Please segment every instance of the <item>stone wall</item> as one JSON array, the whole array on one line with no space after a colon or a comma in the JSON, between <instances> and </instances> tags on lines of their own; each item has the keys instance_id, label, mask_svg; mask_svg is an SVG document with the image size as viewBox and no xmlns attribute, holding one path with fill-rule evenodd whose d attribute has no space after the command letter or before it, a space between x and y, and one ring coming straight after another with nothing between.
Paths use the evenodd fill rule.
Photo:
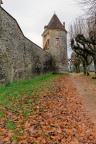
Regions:
<instances>
[{"instance_id":1,"label":"stone wall","mask_svg":"<svg viewBox=\"0 0 96 144\"><path fill-rule=\"evenodd\" d=\"M32 78L36 76L48 73L50 73L52 69L52 65L51 55L46 52L43 50L38 46L31 41L27 39L24 35L17 22L13 17L2 8L0 6L0 83L6 83L9 81L18 81Z\"/></svg>"},{"instance_id":2,"label":"stone wall","mask_svg":"<svg viewBox=\"0 0 96 144\"><path fill-rule=\"evenodd\" d=\"M52 55L52 64L54 67L53 66L54 70L54 73L67 73L68 71L68 65L67 50L67 32L62 30L54 29L48 31L49 45L47 49L45 50ZM57 40L58 42L55 41Z\"/></svg>"}]
</instances>

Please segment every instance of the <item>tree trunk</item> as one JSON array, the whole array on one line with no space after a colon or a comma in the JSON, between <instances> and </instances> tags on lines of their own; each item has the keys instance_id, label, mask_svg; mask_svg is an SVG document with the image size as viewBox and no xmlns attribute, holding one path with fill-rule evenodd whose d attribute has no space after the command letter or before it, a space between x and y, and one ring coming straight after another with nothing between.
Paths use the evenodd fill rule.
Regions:
<instances>
[{"instance_id":1,"label":"tree trunk","mask_svg":"<svg viewBox=\"0 0 96 144\"><path fill-rule=\"evenodd\" d=\"M89 76L90 75L89 70L89 65L87 65L87 71L86 75Z\"/></svg>"},{"instance_id":2,"label":"tree trunk","mask_svg":"<svg viewBox=\"0 0 96 144\"><path fill-rule=\"evenodd\" d=\"M75 65L76 73L78 73L78 69L77 65Z\"/></svg>"},{"instance_id":3,"label":"tree trunk","mask_svg":"<svg viewBox=\"0 0 96 144\"><path fill-rule=\"evenodd\" d=\"M84 63L83 66L83 71L86 76L87 68L85 64Z\"/></svg>"},{"instance_id":4,"label":"tree trunk","mask_svg":"<svg viewBox=\"0 0 96 144\"><path fill-rule=\"evenodd\" d=\"M95 78L96 76L96 56L93 56L94 64L95 74Z\"/></svg>"},{"instance_id":5,"label":"tree trunk","mask_svg":"<svg viewBox=\"0 0 96 144\"><path fill-rule=\"evenodd\" d=\"M80 65L78 65L78 73L80 73Z\"/></svg>"}]
</instances>

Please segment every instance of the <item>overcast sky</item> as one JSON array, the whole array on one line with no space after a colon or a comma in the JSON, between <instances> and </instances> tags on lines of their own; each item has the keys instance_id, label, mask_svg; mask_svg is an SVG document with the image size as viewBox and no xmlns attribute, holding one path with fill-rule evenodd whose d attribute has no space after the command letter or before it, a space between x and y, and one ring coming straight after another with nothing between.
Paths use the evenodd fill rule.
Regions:
<instances>
[{"instance_id":1,"label":"overcast sky","mask_svg":"<svg viewBox=\"0 0 96 144\"><path fill-rule=\"evenodd\" d=\"M3 0L3 4L2 7L14 17L18 22L25 36L41 47L42 47L42 38L41 34L42 34L44 30L44 26L48 24L54 13L54 11L62 23L65 22L65 25L67 32L69 28L69 26L74 19L81 14L81 10L80 10L79 6L76 6L75 0Z\"/></svg>"}]
</instances>

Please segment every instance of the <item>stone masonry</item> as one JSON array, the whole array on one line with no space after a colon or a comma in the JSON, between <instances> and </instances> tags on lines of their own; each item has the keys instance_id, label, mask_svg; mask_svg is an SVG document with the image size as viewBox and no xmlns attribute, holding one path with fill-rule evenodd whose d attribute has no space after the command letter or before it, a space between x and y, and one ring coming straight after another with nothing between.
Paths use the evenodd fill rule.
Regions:
<instances>
[{"instance_id":1,"label":"stone masonry","mask_svg":"<svg viewBox=\"0 0 96 144\"><path fill-rule=\"evenodd\" d=\"M44 31L43 35L44 37L46 32L48 32L51 34L46 36L49 37L50 41L48 44L47 48L45 43L45 45L44 50L34 43L25 37L23 33L16 20L7 12L0 6L0 83L5 84L7 84L9 82L25 80L27 80L37 76L46 74L54 72L57 73L63 73L67 72L67 52L66 37L66 33L67 33L65 29L62 30L58 28L53 30L54 29L50 29L49 31ZM45 36L45 39L44 40L47 38ZM48 38L47 41L48 43ZM47 49L48 47L48 51Z\"/></svg>"},{"instance_id":2,"label":"stone masonry","mask_svg":"<svg viewBox=\"0 0 96 144\"><path fill-rule=\"evenodd\" d=\"M43 28L45 28L43 34L42 33L43 39L43 49L52 55L52 64L54 69L53 70L54 73L67 73L68 71L68 66L67 51L67 31L65 29L65 24L64 22L62 26L62 24L58 18L56 14L54 14L50 21L48 25Z\"/></svg>"},{"instance_id":3,"label":"stone masonry","mask_svg":"<svg viewBox=\"0 0 96 144\"><path fill-rule=\"evenodd\" d=\"M18 81L23 80L30 79L39 75L44 75L42 74L50 73L52 70L52 62L51 55L46 52L34 43L25 37L18 24L16 20L8 13L1 7L0 8L0 83L4 83L5 84L10 81Z\"/></svg>"}]
</instances>

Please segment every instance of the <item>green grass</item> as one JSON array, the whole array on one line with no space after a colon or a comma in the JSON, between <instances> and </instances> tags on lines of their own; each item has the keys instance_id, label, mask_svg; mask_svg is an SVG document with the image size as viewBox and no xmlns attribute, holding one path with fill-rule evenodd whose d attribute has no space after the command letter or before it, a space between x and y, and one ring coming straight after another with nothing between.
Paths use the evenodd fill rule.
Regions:
<instances>
[{"instance_id":1,"label":"green grass","mask_svg":"<svg viewBox=\"0 0 96 144\"><path fill-rule=\"evenodd\" d=\"M46 83L50 81L54 81L58 76L62 76L59 74L49 74L47 75L38 77L31 80L18 82L14 83L11 84L6 87L5 87L1 85L0 86L0 100L1 100L5 97L11 97L11 96L15 98L19 95L20 96L24 95L25 94L31 94L34 89L38 91L40 88L39 89L40 84L44 83L45 86L46 84Z\"/></svg>"},{"instance_id":2,"label":"green grass","mask_svg":"<svg viewBox=\"0 0 96 144\"><path fill-rule=\"evenodd\" d=\"M2 111L4 110L0 111L0 118L4 117L4 111Z\"/></svg>"},{"instance_id":3,"label":"green grass","mask_svg":"<svg viewBox=\"0 0 96 144\"><path fill-rule=\"evenodd\" d=\"M17 143L18 144L18 136L22 136L24 133L25 124L26 120L33 119L34 121L34 117L36 116L36 109L37 111L37 112L44 113L44 108L41 107L43 106L38 105L38 101L38 99L39 101L43 94L43 96L48 96L48 92L50 95L50 91L53 95L55 93L56 87L55 87L56 85L55 80L59 78L61 76L66 76L62 74L48 74L48 75L37 77L32 79L32 80L17 82L10 84L9 84L5 87L1 85L0 86L0 122L5 121L4 127L7 131L12 130L14 134L13 133L12 141L16 141ZM42 133L41 135L43 136L44 134ZM53 142L54 144L56 143L54 142ZM38 109L37 107L38 106Z\"/></svg>"},{"instance_id":4,"label":"green grass","mask_svg":"<svg viewBox=\"0 0 96 144\"><path fill-rule=\"evenodd\" d=\"M6 87L5 87L1 85L0 86L0 105L4 107L7 107L7 109L13 111L14 113L14 111L18 113L18 115L22 114L23 112L24 117L27 117L31 110L31 113L34 109L34 104L33 99L37 99L37 100L41 98L39 94L39 92L45 90L43 89L48 89L52 88L51 89L55 87L54 83L53 86L51 83L55 81L59 76L63 76L65 75L57 74L48 74L48 75L37 77L32 79L32 80L17 82L11 84ZM2 112L0 109L0 117L3 117L4 115L4 109ZM51 92L54 93L54 91ZM22 103L23 100L23 105ZM46 94L46 91L45 92Z\"/></svg>"},{"instance_id":5,"label":"green grass","mask_svg":"<svg viewBox=\"0 0 96 144\"><path fill-rule=\"evenodd\" d=\"M8 130L15 129L15 127L14 123L8 120L6 121L7 125L7 128Z\"/></svg>"}]
</instances>

